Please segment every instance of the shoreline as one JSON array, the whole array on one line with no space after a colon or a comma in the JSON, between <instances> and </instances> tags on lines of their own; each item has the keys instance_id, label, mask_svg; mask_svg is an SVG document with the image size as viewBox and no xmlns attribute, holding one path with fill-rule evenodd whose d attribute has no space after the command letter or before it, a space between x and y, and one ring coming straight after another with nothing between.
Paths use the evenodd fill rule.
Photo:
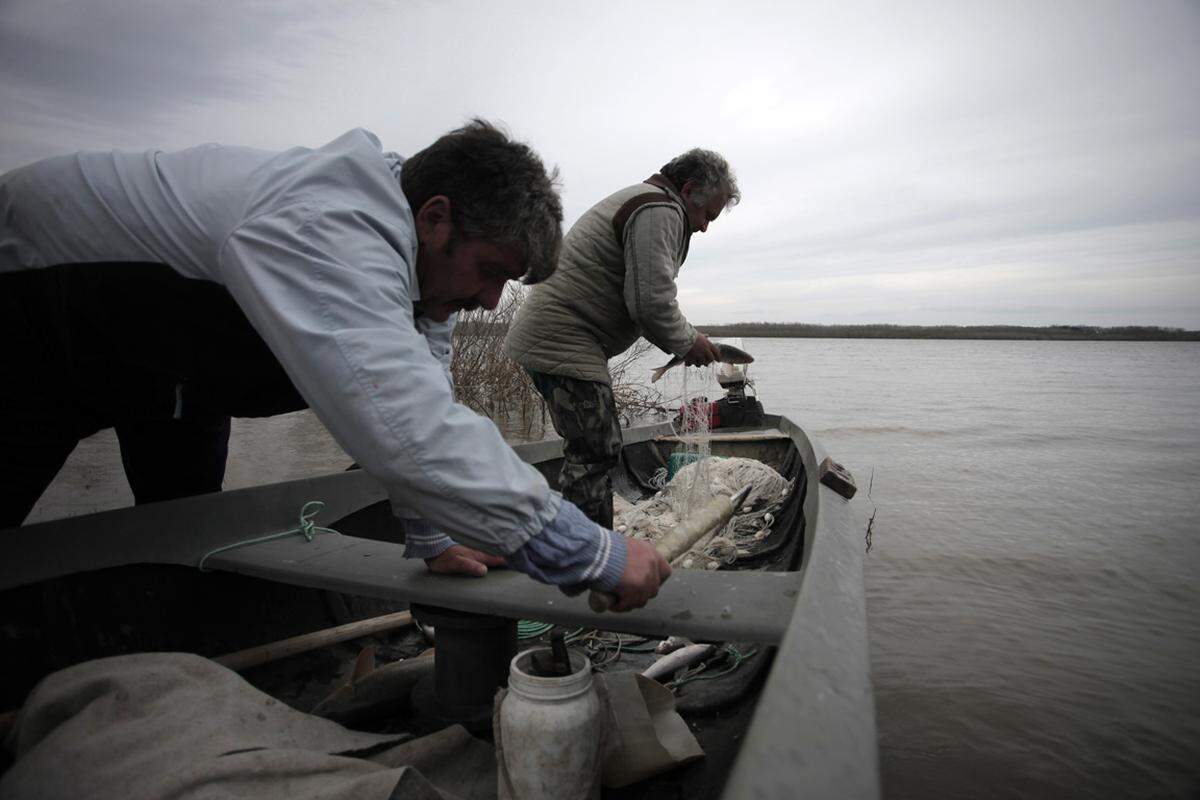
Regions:
<instances>
[{"instance_id":1,"label":"shoreline","mask_svg":"<svg viewBox=\"0 0 1200 800\"><path fill-rule=\"evenodd\" d=\"M883 324L855 325L823 325L796 323L746 323L725 325L696 325L706 336L721 337L770 338L921 339L960 340L1095 341L1200 341L1200 331L1144 326L1109 327L1077 326L918 326Z\"/></svg>"}]
</instances>

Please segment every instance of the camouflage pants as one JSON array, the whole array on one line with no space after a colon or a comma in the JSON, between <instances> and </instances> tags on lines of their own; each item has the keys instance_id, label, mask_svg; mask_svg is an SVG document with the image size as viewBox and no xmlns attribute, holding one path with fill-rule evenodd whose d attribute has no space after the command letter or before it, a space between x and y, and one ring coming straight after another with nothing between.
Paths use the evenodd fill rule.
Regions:
<instances>
[{"instance_id":1,"label":"camouflage pants","mask_svg":"<svg viewBox=\"0 0 1200 800\"><path fill-rule=\"evenodd\" d=\"M555 429L564 441L564 460L560 475L560 490L564 497L577 505L590 519L610 529L613 525L611 468L618 464L622 443L621 431L611 387L601 383L527 370L535 386L546 402Z\"/></svg>"}]
</instances>

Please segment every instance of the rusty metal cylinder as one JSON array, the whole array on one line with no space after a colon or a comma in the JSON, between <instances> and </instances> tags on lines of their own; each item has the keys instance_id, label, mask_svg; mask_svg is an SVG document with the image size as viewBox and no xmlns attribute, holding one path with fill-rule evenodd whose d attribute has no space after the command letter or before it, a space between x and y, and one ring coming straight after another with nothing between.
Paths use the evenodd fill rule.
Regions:
<instances>
[{"instance_id":1,"label":"rusty metal cylinder","mask_svg":"<svg viewBox=\"0 0 1200 800\"><path fill-rule=\"evenodd\" d=\"M413 614L421 623L433 626L436 632L435 663L432 679L423 681L414 689L413 702L421 713L437 721L461 723L474 732L490 729L494 698L497 690L505 685L510 662L517 649L517 633L515 620L414 604L412 608Z\"/></svg>"}]
</instances>

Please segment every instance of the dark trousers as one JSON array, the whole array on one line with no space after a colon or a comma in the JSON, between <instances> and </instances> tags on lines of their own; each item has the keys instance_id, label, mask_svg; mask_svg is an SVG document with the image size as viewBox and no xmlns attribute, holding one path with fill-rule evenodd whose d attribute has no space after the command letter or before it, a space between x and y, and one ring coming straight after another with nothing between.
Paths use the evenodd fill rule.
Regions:
<instances>
[{"instance_id":1,"label":"dark trousers","mask_svg":"<svg viewBox=\"0 0 1200 800\"><path fill-rule=\"evenodd\" d=\"M230 425L228 416L208 420L130 422L114 426L119 441L123 468L137 504L221 491L225 471ZM33 414L12 413L11 407L0 421L0 529L20 525L57 474L80 440L90 434L67 424L71 412L50 416L42 412L53 410L47 406Z\"/></svg>"},{"instance_id":2,"label":"dark trousers","mask_svg":"<svg viewBox=\"0 0 1200 800\"><path fill-rule=\"evenodd\" d=\"M225 471L231 416L265 416L306 407L286 375L230 296L213 282L184 279L164 265L131 264L127 265L68 265L0 275L0 529L21 524L80 440L104 428L115 428L127 477L137 504L221 490Z\"/></svg>"},{"instance_id":3,"label":"dark trousers","mask_svg":"<svg viewBox=\"0 0 1200 800\"><path fill-rule=\"evenodd\" d=\"M556 431L564 439L564 459L559 478L559 488L564 497L574 503L592 520L609 529L613 528L613 492L610 470L618 465L622 444L620 424L611 387L602 383L527 370L535 386L545 401Z\"/></svg>"}]
</instances>

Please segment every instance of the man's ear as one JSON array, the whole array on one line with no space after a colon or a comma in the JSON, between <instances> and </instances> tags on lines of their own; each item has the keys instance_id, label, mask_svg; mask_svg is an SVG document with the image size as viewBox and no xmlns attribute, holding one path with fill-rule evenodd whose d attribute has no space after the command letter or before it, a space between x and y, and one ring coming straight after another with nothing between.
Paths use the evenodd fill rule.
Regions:
<instances>
[{"instance_id":1,"label":"man's ear","mask_svg":"<svg viewBox=\"0 0 1200 800\"><path fill-rule=\"evenodd\" d=\"M418 242L427 245L433 245L440 234L443 239L447 236L451 222L451 202L449 198L443 195L435 195L427 200L415 214L415 224ZM441 225L443 230L438 231Z\"/></svg>"},{"instance_id":2,"label":"man's ear","mask_svg":"<svg viewBox=\"0 0 1200 800\"><path fill-rule=\"evenodd\" d=\"M691 196L697 187L696 181L693 179L688 179L679 189L680 196L686 201L690 202Z\"/></svg>"}]
</instances>

